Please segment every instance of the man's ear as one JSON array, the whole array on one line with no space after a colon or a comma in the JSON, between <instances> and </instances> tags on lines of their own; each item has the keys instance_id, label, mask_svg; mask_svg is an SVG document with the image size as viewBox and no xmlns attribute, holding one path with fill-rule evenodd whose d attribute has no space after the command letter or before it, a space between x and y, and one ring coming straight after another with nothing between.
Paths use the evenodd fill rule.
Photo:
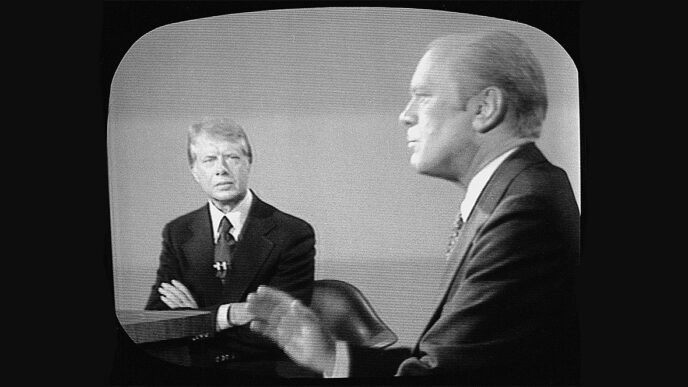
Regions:
<instances>
[{"instance_id":1,"label":"man's ear","mask_svg":"<svg viewBox=\"0 0 688 387\"><path fill-rule=\"evenodd\" d=\"M198 184L199 182L199 180L197 175L197 171L194 165L191 165L190 167L190 171L194 179Z\"/></svg>"},{"instance_id":2,"label":"man's ear","mask_svg":"<svg viewBox=\"0 0 688 387\"><path fill-rule=\"evenodd\" d=\"M472 123L474 130L480 133L485 133L499 124L503 120L506 110L506 103L504 93L499 87L489 86L473 97L472 108L475 114Z\"/></svg>"}]
</instances>

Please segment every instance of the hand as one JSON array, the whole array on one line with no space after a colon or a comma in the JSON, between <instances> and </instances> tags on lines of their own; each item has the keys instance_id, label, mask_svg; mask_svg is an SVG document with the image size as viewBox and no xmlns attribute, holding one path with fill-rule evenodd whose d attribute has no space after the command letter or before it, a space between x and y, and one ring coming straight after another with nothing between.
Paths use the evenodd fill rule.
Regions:
<instances>
[{"instance_id":1,"label":"hand","mask_svg":"<svg viewBox=\"0 0 688 387\"><path fill-rule=\"evenodd\" d=\"M292 360L316 371L331 374L334 368L335 358L335 341L322 325L317 315L294 298L287 294L278 290L264 286L260 286L255 293L251 293L247 298L247 312L253 315L254 319L250 324L250 330L263 334L278 344Z\"/></svg>"},{"instance_id":2,"label":"hand","mask_svg":"<svg viewBox=\"0 0 688 387\"><path fill-rule=\"evenodd\" d=\"M231 325L236 326L244 325L249 323L254 317L247 309L248 304L245 302L241 303L232 303L229 310L229 321Z\"/></svg>"},{"instance_id":3,"label":"hand","mask_svg":"<svg viewBox=\"0 0 688 387\"><path fill-rule=\"evenodd\" d=\"M162 295L160 298L166 305L172 309L181 308L188 308L197 309L198 306L190 291L180 282L172 279L171 284L166 283L162 283L160 288L157 289Z\"/></svg>"}]
</instances>

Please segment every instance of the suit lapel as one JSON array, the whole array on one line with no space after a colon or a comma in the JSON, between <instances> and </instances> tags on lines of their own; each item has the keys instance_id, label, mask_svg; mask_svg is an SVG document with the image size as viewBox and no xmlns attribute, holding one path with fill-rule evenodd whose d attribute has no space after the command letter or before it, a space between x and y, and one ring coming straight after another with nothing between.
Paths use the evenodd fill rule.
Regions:
<instances>
[{"instance_id":1,"label":"suit lapel","mask_svg":"<svg viewBox=\"0 0 688 387\"><path fill-rule=\"evenodd\" d=\"M470 215L461 231L454 250L451 254L441 281L440 289L441 291L436 301L437 306L430 320L423 331L421 337L425 334L439 317L453 286L460 278L456 279L465 263L466 258L473 244L473 239L480 230L485 222L492 214L497 205L501 200L513 178L526 167L545 160L543 156L533 142L524 145L505 160L497 169L480 195Z\"/></svg>"},{"instance_id":2,"label":"suit lapel","mask_svg":"<svg viewBox=\"0 0 688 387\"><path fill-rule=\"evenodd\" d=\"M472 240L480 226L484 223L488 215L482 211L476 206L461 231L458 239L456 243L456 247L448 259L447 266L440 283L440 287L443 291L438 303L446 297L449 287L460 267L464 257L472 245Z\"/></svg>"},{"instance_id":3,"label":"suit lapel","mask_svg":"<svg viewBox=\"0 0 688 387\"><path fill-rule=\"evenodd\" d=\"M436 307L432 315L421 336L425 334L438 318L449 294L452 285L466 256L472 245L472 241L477 232L489 215L479 210L477 204L467 221L462 228L454 248L448 260L447 265L440 282L440 292L435 300Z\"/></svg>"},{"instance_id":4,"label":"suit lapel","mask_svg":"<svg viewBox=\"0 0 688 387\"><path fill-rule=\"evenodd\" d=\"M240 302L249 285L265 262L275 245L265 235L275 226L270 208L254 194L254 200L241 236L233 253L232 262L232 269L228 272L224 289L226 302Z\"/></svg>"},{"instance_id":5,"label":"suit lapel","mask_svg":"<svg viewBox=\"0 0 688 387\"><path fill-rule=\"evenodd\" d=\"M222 287L220 281L215 276L215 270L212 265L214 264L214 243L212 229L212 224L209 212L208 203L199 210L190 224L190 239L184 244L185 256L189 259L187 271L195 286L191 291L200 296L199 304L205 306L214 304L220 301L220 295L222 291Z\"/></svg>"},{"instance_id":6,"label":"suit lapel","mask_svg":"<svg viewBox=\"0 0 688 387\"><path fill-rule=\"evenodd\" d=\"M198 210L196 215L191 223L191 238L186 242L186 246L196 252L197 252L194 256L200 257L197 259L208 260L208 254L211 265L213 260L214 246L213 236L211 233L212 227L212 223L210 219L208 204L207 204ZM198 264L202 262L194 262Z\"/></svg>"}]
</instances>

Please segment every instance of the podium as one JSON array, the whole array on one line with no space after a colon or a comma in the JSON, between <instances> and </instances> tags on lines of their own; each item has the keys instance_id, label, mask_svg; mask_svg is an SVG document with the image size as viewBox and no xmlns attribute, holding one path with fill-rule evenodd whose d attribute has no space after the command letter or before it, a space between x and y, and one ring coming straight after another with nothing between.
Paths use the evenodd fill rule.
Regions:
<instances>
[{"instance_id":1,"label":"podium","mask_svg":"<svg viewBox=\"0 0 688 387\"><path fill-rule=\"evenodd\" d=\"M137 310L115 310L118 320L127 334L142 350L155 357L171 363L186 366L196 365L192 353L192 343L196 337L205 337L215 331L215 323L211 312L194 310L179 310L159 311Z\"/></svg>"}]
</instances>

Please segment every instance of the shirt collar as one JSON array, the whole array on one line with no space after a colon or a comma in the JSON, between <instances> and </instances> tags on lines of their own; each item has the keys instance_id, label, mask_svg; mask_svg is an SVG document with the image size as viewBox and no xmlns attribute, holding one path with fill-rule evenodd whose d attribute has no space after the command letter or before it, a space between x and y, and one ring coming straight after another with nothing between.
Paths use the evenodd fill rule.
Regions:
<instances>
[{"instance_id":1,"label":"shirt collar","mask_svg":"<svg viewBox=\"0 0 688 387\"><path fill-rule=\"evenodd\" d=\"M466 221L470 215L481 193L496 170L506 158L518 149L518 146L505 152L493 160L480 170L471 180L468 185L464 199L460 206L460 212L462 220Z\"/></svg>"},{"instance_id":2,"label":"shirt collar","mask_svg":"<svg viewBox=\"0 0 688 387\"><path fill-rule=\"evenodd\" d=\"M253 201L253 194L249 189L244 199L236 206L232 210L225 214L220 210L209 200L210 215L214 234L214 239L216 242L219 234L219 226L222 218L226 216L233 226L229 232L238 241L247 218Z\"/></svg>"}]
</instances>

